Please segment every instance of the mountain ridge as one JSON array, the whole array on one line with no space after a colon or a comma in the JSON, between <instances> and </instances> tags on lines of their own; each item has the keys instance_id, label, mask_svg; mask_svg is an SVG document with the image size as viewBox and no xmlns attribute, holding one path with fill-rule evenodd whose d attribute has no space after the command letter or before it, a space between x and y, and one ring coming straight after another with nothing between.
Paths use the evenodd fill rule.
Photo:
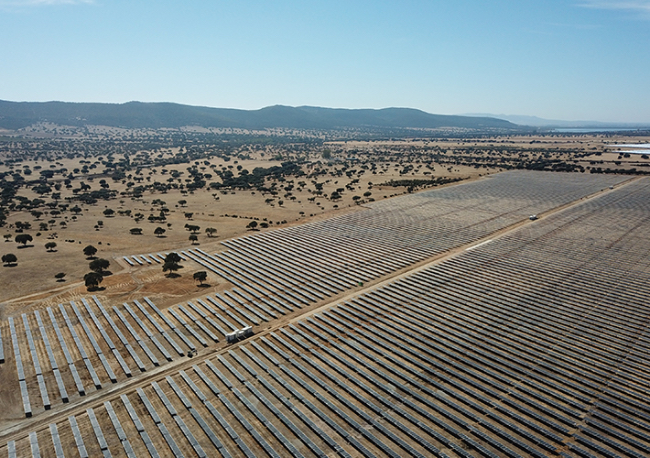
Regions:
<instances>
[{"instance_id":1,"label":"mountain ridge","mask_svg":"<svg viewBox=\"0 0 650 458\"><path fill-rule=\"evenodd\" d=\"M465 113L464 116L475 117L492 117L509 121L520 126L524 126L542 128L645 128L649 127L650 123L628 122L610 122L583 120L571 121L547 119L535 116L525 115L512 115L500 114L478 113Z\"/></svg>"},{"instance_id":2,"label":"mountain ridge","mask_svg":"<svg viewBox=\"0 0 650 458\"><path fill-rule=\"evenodd\" d=\"M254 110L245 110L229 108L216 108L178 104L169 102L128 102L120 104L101 103L47 102L15 102L0 100L0 127L13 130L44 122L72 126L95 125L129 128L175 128L190 126L255 129L272 128L328 129L355 128L440 128L444 127L482 129L518 129L518 125L498 118L432 114L413 108L352 109L305 106L295 107L276 105Z\"/></svg>"}]
</instances>

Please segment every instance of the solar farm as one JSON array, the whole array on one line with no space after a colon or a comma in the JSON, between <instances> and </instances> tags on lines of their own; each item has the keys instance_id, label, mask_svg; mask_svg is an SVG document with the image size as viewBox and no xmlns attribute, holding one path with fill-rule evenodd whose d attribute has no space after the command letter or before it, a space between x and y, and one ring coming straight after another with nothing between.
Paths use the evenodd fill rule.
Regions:
<instances>
[{"instance_id":1,"label":"solar farm","mask_svg":"<svg viewBox=\"0 0 650 458\"><path fill-rule=\"evenodd\" d=\"M111 303L91 294L66 303L9 317L1 323L0 375L12 398L3 402L22 406L23 419L4 423L0 435L0 457L267 457L480 457L650 457L650 178L605 175L510 171L474 181L372 203L362 210L326 220L229 239L215 253L194 247L177 251L185 262L207 270L228 285L222 292L206 294L163 309L147 296L125 303ZM165 253L126 253L118 260L129 268L158 268Z\"/></svg>"}]
</instances>

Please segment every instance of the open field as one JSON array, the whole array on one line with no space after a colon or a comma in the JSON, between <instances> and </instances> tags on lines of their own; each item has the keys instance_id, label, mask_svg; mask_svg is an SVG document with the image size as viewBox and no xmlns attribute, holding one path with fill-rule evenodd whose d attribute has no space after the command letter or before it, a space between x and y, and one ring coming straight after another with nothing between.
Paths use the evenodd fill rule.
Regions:
<instances>
[{"instance_id":1,"label":"open field","mask_svg":"<svg viewBox=\"0 0 650 458\"><path fill-rule=\"evenodd\" d=\"M8 137L0 145L0 174L10 195L1 207L6 212L0 254L13 253L18 259L17 265L3 268L0 277L0 318L11 315L11 307L22 309L43 300L43 305L67 301L84 292L83 277L89 268L81 249L90 244L98 249L97 257L110 260L113 277L106 276L102 285L115 299L130 300L143 290L150 292L164 291L179 299L196 291L196 285L186 276L171 283L162 275L133 273L122 260L123 254L155 252L197 246L209 251L219 249L219 242L249 232L251 222L263 231L358 211L362 205L457 180L469 180L510 168L598 171L632 170L644 172L650 162L639 155L623 156L608 152L620 144L648 142L648 137L611 135L535 135L483 137L469 139L447 138L339 141L317 136L293 139L308 133L270 130L264 132L175 130L71 129L44 125L19 134L33 137ZM13 241L20 232L33 238L25 246ZM262 170L260 181L240 181L257 170ZM194 242L189 241L188 223L199 228ZM142 229L141 235L131 235L131 229ZM66 274L62 282L54 276L60 273ZM44 246L49 243L57 244L52 250Z\"/></svg>"},{"instance_id":2,"label":"open field","mask_svg":"<svg viewBox=\"0 0 650 458\"><path fill-rule=\"evenodd\" d=\"M135 292L126 302L106 289L93 295L82 292L62 303L37 301L21 310L5 303L10 318L1 322L4 362L1 367L3 412L0 455L67 456L206 456L642 456L650 451L647 392L649 384L647 328L650 179L625 176L515 171L463 183L371 203L354 212L304 224L223 240L223 247L190 246L180 251L188 270L209 270L211 287L192 292L187 284L167 298L164 289L179 279ZM125 252L119 262L138 279L161 269L151 256L160 250L147 247ZM250 324L256 334L241 343L226 345L225 335ZM541 219L528 221L533 212Z\"/></svg>"}]
</instances>

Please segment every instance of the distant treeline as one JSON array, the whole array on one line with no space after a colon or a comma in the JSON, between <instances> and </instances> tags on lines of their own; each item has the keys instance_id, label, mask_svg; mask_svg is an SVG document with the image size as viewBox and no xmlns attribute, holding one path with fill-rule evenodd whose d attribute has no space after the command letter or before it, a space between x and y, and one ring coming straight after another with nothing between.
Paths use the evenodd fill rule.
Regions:
<instances>
[{"instance_id":1,"label":"distant treeline","mask_svg":"<svg viewBox=\"0 0 650 458\"><path fill-rule=\"evenodd\" d=\"M411 189L415 189L421 187L437 186L455 182L462 181L462 178L438 177L439 178L425 179L409 179L391 180L387 182L381 184L378 186L403 187L407 187Z\"/></svg>"},{"instance_id":2,"label":"distant treeline","mask_svg":"<svg viewBox=\"0 0 650 458\"><path fill-rule=\"evenodd\" d=\"M635 168L625 169L613 169L607 168L603 169L600 167L590 168L590 173L618 174L635 175L650 175L650 170L639 170Z\"/></svg>"},{"instance_id":3,"label":"distant treeline","mask_svg":"<svg viewBox=\"0 0 650 458\"><path fill-rule=\"evenodd\" d=\"M220 177L223 182L211 182L210 187L216 189L224 188L237 189L247 189L254 188L262 190L264 187L266 177L281 178L279 177L293 176L298 177L304 175L300 165L294 162L285 162L280 165L267 168L259 167L254 168L252 173L245 169L240 170L239 176L234 176L233 172L229 170L218 171L216 172Z\"/></svg>"}]
</instances>

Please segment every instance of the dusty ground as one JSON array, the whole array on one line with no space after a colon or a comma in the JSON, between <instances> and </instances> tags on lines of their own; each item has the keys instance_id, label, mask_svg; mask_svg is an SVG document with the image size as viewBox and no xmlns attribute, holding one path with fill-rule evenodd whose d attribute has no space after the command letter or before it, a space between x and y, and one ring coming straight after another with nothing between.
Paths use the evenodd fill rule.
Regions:
<instances>
[{"instance_id":1,"label":"dusty ground","mask_svg":"<svg viewBox=\"0 0 650 458\"><path fill-rule=\"evenodd\" d=\"M247 233L247 225L253 221L269 224L266 230L329 217L341 212L362 210L358 203L387 198L406 192L406 186L392 187L379 185L392 180L443 177L470 179L502 170L498 167L479 167L449 163L440 164L427 162L425 154L432 149L451 159L456 155L470 154L477 158L492 156L505 148L511 154L534 156L544 150L550 158L583 155L576 161L586 168L597 167L617 169L650 166L650 161L632 153L629 158L610 152L616 144L649 142L650 138L597 136L586 135L571 137L502 137L465 140L435 140L363 141L330 142L310 153L301 153L306 160L303 170L310 176L290 177L277 183L279 193L273 196L255 191L201 189L191 192L176 190L155 193L145 192L141 199L124 196L90 205L72 201L69 206L79 205L83 210L76 217L69 211L56 215L49 215L47 206L41 208L43 215L36 217L28 211L13 212L0 232L10 238L0 240L0 254L13 253L18 257L18 264L12 267L0 266L0 319L20 313L31 307L55 304L87 293L82 280L89 263L81 249L90 244L98 249L97 257L109 259L112 275L105 277L98 294L122 300L149 295L165 306L201 291L191 277L196 265L190 262L177 279L165 278L160 267L130 268L121 258L126 255L175 250L191 246L185 224L199 225L198 246L207 251L217 251L221 245L218 241ZM136 185L156 181L169 181L173 171L183 174L173 180L187 181L187 168L194 165L208 172L229 169L237 175L239 170L280 165L278 154L284 154L283 160L294 158L300 154L276 149L249 146L244 148L249 159L227 160L213 156L208 162L198 161L159 167L142 167L121 182L107 179L101 162L102 157L71 158L63 155L54 161L34 159L0 165L0 172L30 169L33 176L49 168L65 168L70 171L87 166L87 172L77 171L69 189L60 187L60 203L74 196L72 190L84 183L94 190L99 189L104 178L110 189L121 193L129 190L129 180ZM15 225L18 221L31 223L31 228L24 231L34 238L25 248L14 242ZM153 152L142 152L135 158L146 163L148 155L173 157L179 149L170 148ZM52 200L48 195L43 196L22 187L19 194L30 199ZM169 208L165 222L149 222L146 217L159 214L161 208ZM223 287L211 273L208 279L209 288ZM326 198L338 189L343 189L340 201ZM157 226L167 230L161 238L153 234ZM217 229L215 237L209 237L204 230L210 227ZM51 252L44 249L47 242L54 242L58 245ZM322 184L322 196L314 194L316 182ZM142 228L142 235L130 235L131 228ZM132 216L139 212L145 218L137 223ZM65 281L57 281L54 275L65 272ZM331 151L331 158L323 159L323 148ZM290 184L294 188L286 194L283 188ZM110 217L102 213L108 209L115 211ZM108 131L103 133L117 135L123 133ZM47 231L38 227L45 223Z\"/></svg>"},{"instance_id":2,"label":"dusty ground","mask_svg":"<svg viewBox=\"0 0 650 458\"><path fill-rule=\"evenodd\" d=\"M312 195L306 190L292 192L296 200L285 199L282 206L264 203L268 197L254 191L229 191L224 194L218 193L219 200L215 200L212 192L203 190L184 195L177 191L146 196L138 200L122 199L90 205L79 205L83 210L74 221L69 216L57 218L52 230L38 231L39 223L50 220L45 214L37 220L28 211L13 214L7 222L29 221L33 228L26 231L34 238L25 248L14 241L15 231L7 227L0 229L0 233L11 235L8 241L0 239L0 254L13 253L18 257L18 264L12 267L0 267L0 300L5 304L0 313L1 318L7 317L7 301L23 304L35 301L36 297L21 298L39 292L53 290L57 292L72 289L76 294L86 289L78 285L88 271L88 262L82 251L89 244L99 249L96 256L110 260L110 271L116 275L105 279L101 286L115 290L121 288L124 294L136 287L127 286L129 274L118 274L126 264L120 259L125 255L174 250L191 246L185 224L200 225L198 246L205 250L218 250L221 240L248 233L247 225L254 219L260 223L267 222L270 229L331 216L338 213L362 209L352 199L352 195L361 195L370 188L377 200L404 193L404 188L374 187L368 185L375 177L370 175L361 177L355 187L359 191L343 193L343 198L336 202L317 197L313 202L307 201ZM108 207L117 212L130 209L132 213L158 214L159 210L150 205L153 199L162 199L170 209L165 223L150 223L146 218L138 223L128 216L104 216L103 211ZM327 195L352 181L344 176L324 185L323 192ZM465 178L478 175L474 170L462 166L453 174ZM218 232L213 238L204 233L207 227L215 227ZM161 238L153 234L156 227L162 227L167 230ZM58 246L51 252L47 251L44 245L54 241ZM65 282L57 281L54 276L60 272L66 273ZM142 235L130 235L130 228L142 228ZM400 175L389 172L382 176L383 181ZM182 279L191 278L191 272L183 271ZM55 225L67 220L67 228ZM178 200L188 200L185 206L178 205ZM30 191L26 191L30 198L38 198ZM189 212L193 213L191 220L184 216ZM118 278L119 288L112 283ZM102 226L95 228L98 221L102 221Z\"/></svg>"}]
</instances>

